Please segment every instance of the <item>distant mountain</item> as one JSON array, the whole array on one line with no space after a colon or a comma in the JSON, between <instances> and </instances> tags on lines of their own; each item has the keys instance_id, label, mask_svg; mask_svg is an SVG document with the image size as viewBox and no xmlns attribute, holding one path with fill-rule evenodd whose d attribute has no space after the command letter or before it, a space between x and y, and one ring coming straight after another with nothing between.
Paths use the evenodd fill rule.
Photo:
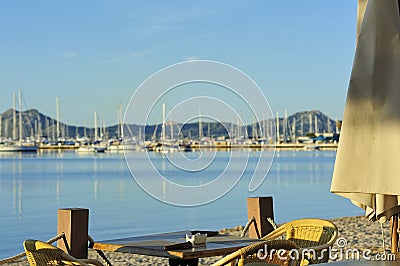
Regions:
<instances>
[{"instance_id":1,"label":"distant mountain","mask_svg":"<svg viewBox=\"0 0 400 266\"><path fill-rule=\"evenodd\" d=\"M49 117L42 114L36 109L30 109L32 110L22 111L22 132L24 138L31 136L35 131L35 129L43 133L45 132L46 121L51 125L55 124L55 120ZM14 129L13 109L8 109L7 111L1 114L1 130L0 132L2 137L9 138L18 138L19 134L19 111L16 111L16 121Z\"/></svg>"},{"instance_id":2,"label":"distant mountain","mask_svg":"<svg viewBox=\"0 0 400 266\"><path fill-rule=\"evenodd\" d=\"M35 109L29 109L31 110L22 111L22 130L23 138L34 137L40 136L46 138L56 139L57 133L57 123L56 119L52 118L41 113ZM16 115L15 134L14 129L13 109L10 109L0 115L1 116L0 125L1 130L0 133L1 137L13 139L14 138L18 138L19 134L19 111L16 111ZM83 136L85 132L89 136L93 135L94 131L93 128L80 127L72 125L68 125L60 121L59 130L59 136L66 138L74 138L78 136ZM13 133L15 135L13 138Z\"/></svg>"},{"instance_id":3,"label":"distant mountain","mask_svg":"<svg viewBox=\"0 0 400 266\"><path fill-rule=\"evenodd\" d=\"M308 134L312 134L331 133L336 133L336 124L337 122L321 112L317 110L308 111L298 112L292 115L287 117L287 119L283 118L279 118L279 128L280 135L286 134L287 136L289 131L292 135L294 133L298 136L304 136Z\"/></svg>"},{"instance_id":4,"label":"distant mountain","mask_svg":"<svg viewBox=\"0 0 400 266\"><path fill-rule=\"evenodd\" d=\"M227 122L221 123L212 122L212 123L202 122L202 130L203 136L210 137L228 136L230 134L235 137L240 136L251 138L275 134L278 123L279 123L279 132L280 136L293 136L293 132L297 136L303 136L311 134L319 135L325 133L336 133L336 121L328 117L328 116L317 110L308 111L298 112L285 118L286 117L279 117L278 119L262 121L257 125L250 125L239 127L235 124ZM183 137L198 139L199 133L199 123L193 123L184 125L177 123L173 123L173 137L177 138L179 128ZM160 139L162 127L161 125L146 126L146 139L150 139L153 137ZM166 124L166 134L167 138L171 138L171 124L170 122ZM245 134L245 129L247 130L247 134ZM135 127L133 131L137 130Z\"/></svg>"},{"instance_id":5,"label":"distant mountain","mask_svg":"<svg viewBox=\"0 0 400 266\"><path fill-rule=\"evenodd\" d=\"M202 122L202 130L203 136L215 137L224 136L229 136L228 131L232 136L255 137L265 135L260 132L264 132L269 135L276 130L276 124L279 123L279 131L280 135L292 136L294 129L297 136L313 133L335 132L336 126L336 122L320 111L314 110L308 111L298 112L285 118L281 117L273 120L261 121L260 126L256 125L248 125L244 127L239 127L235 124L227 122L220 123L214 122L210 123L206 122ZM22 132L24 138L41 136L47 138L55 139L57 135L57 120L41 113L35 109L31 109L22 112ZM171 138L172 132L174 138L178 138L178 131L180 128L180 136L197 139L199 135L199 127L198 123L183 124L172 122L167 122L165 131L167 138ZM135 124L125 124L124 129L124 136L137 136L141 134L147 140L154 138L159 139L161 135L162 125L150 125L145 127ZM70 125L60 122L60 129L59 136L63 138L73 138L85 136L92 138L94 137L94 128ZM0 137L7 138L13 138L13 110L10 109L1 114L0 127ZM99 136L102 134L109 138L116 138L120 136L120 130L118 125L113 125L105 128L99 129ZM18 138L19 130L19 125L18 120L19 112L16 111L16 119L15 137ZM245 127L247 130L247 134L245 134ZM171 124L173 129L171 131Z\"/></svg>"}]
</instances>

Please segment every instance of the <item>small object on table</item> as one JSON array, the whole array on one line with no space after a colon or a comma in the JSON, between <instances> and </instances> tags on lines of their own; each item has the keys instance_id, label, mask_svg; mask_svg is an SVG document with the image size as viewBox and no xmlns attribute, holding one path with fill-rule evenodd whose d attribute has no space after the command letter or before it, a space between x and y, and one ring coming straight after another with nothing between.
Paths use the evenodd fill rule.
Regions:
<instances>
[{"instance_id":1,"label":"small object on table","mask_svg":"<svg viewBox=\"0 0 400 266\"><path fill-rule=\"evenodd\" d=\"M207 238L207 234L202 234L198 233L193 235L187 234L186 235L186 241L187 241L193 244L193 246L198 245L205 245Z\"/></svg>"}]
</instances>

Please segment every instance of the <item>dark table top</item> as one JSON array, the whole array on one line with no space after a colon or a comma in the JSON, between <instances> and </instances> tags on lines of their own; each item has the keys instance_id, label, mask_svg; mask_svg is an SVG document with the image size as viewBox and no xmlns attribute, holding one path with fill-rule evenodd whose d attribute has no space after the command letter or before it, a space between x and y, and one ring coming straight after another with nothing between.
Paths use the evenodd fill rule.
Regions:
<instances>
[{"instance_id":1,"label":"dark table top","mask_svg":"<svg viewBox=\"0 0 400 266\"><path fill-rule=\"evenodd\" d=\"M228 235L223 235L219 234L215 236L208 236L205 244L201 245L197 245L191 248L171 250L164 250L164 246L179 243L185 243L185 234L190 234L190 231L180 231L178 232L174 232L126 238L100 241L94 243L93 248L105 251L121 252L153 256L181 259L192 259L215 256L225 255L233 252L242 247L247 246L260 240Z\"/></svg>"}]
</instances>

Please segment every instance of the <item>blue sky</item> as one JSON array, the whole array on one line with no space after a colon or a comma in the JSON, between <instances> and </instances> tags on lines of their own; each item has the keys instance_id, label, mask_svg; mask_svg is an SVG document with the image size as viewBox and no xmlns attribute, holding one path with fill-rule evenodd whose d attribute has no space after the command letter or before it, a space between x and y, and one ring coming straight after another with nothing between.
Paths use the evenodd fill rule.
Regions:
<instances>
[{"instance_id":1,"label":"blue sky","mask_svg":"<svg viewBox=\"0 0 400 266\"><path fill-rule=\"evenodd\" d=\"M125 107L136 88L149 76L167 66L190 59L214 60L229 64L248 74L259 86L267 98L274 114L278 111L282 114L286 108L289 114L298 111L318 109L335 118L341 119L343 112L355 47L356 0L311 0L297 1L291 0L227 1L83 1L0 1L0 113L12 107L12 93L22 90L25 104L23 108L36 108L48 115L55 116L55 97L60 97L61 119L67 123L93 125L93 110L108 124L116 124L119 101Z\"/></svg>"}]
</instances>

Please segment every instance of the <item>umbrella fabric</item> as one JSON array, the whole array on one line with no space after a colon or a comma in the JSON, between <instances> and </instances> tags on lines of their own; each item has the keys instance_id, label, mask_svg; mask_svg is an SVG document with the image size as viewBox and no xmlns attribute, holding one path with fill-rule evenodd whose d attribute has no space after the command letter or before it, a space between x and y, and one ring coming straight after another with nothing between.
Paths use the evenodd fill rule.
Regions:
<instances>
[{"instance_id":1,"label":"umbrella fabric","mask_svg":"<svg viewBox=\"0 0 400 266\"><path fill-rule=\"evenodd\" d=\"M366 8L368 1L369 0L358 0L358 4L357 21L357 27L356 29L357 33L357 38L358 38L360 30L361 25L363 20Z\"/></svg>"},{"instance_id":2,"label":"umbrella fabric","mask_svg":"<svg viewBox=\"0 0 400 266\"><path fill-rule=\"evenodd\" d=\"M350 199L353 203L365 209L367 218L383 222L387 220L394 214L400 212L400 85L400 21L398 0L359 0L359 6L358 23L359 27L356 53L350 80L344 114L341 135L334 170L331 187L331 192Z\"/></svg>"}]
</instances>

